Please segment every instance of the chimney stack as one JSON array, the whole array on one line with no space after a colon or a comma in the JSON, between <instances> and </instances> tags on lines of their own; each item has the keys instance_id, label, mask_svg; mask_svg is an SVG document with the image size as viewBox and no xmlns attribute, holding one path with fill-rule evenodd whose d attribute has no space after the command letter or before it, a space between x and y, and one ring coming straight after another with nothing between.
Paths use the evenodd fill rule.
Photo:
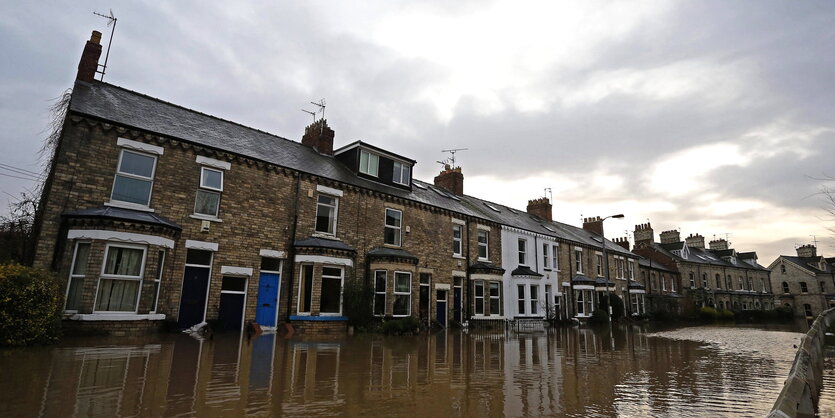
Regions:
<instances>
[{"instance_id":1,"label":"chimney stack","mask_svg":"<svg viewBox=\"0 0 835 418\"><path fill-rule=\"evenodd\" d=\"M529 200L526 211L527 213L538 217L550 222L552 219L552 205L547 197L543 197L537 199Z\"/></svg>"},{"instance_id":2,"label":"chimney stack","mask_svg":"<svg viewBox=\"0 0 835 418\"><path fill-rule=\"evenodd\" d=\"M675 230L669 230L667 231L663 231L660 235L660 242L663 244L677 243L681 241L679 231Z\"/></svg>"},{"instance_id":3,"label":"chimney stack","mask_svg":"<svg viewBox=\"0 0 835 418\"><path fill-rule=\"evenodd\" d=\"M463 184L464 178L460 167L451 168L448 164L444 168L439 175L434 178L434 185L456 195L463 195Z\"/></svg>"},{"instance_id":4,"label":"chimney stack","mask_svg":"<svg viewBox=\"0 0 835 418\"><path fill-rule=\"evenodd\" d=\"M305 128L305 132L301 141L302 144L312 147L321 154L329 155L333 155L333 142L335 134L333 130L327 125L327 121L325 119L321 119L314 122Z\"/></svg>"},{"instance_id":5,"label":"chimney stack","mask_svg":"<svg viewBox=\"0 0 835 418\"><path fill-rule=\"evenodd\" d=\"M583 229L585 230L603 236L603 220L598 216L594 216L596 217L584 218L583 223Z\"/></svg>"},{"instance_id":6,"label":"chimney stack","mask_svg":"<svg viewBox=\"0 0 835 418\"><path fill-rule=\"evenodd\" d=\"M703 236L699 234L690 234L686 239L686 245L691 248L695 248L704 249L705 247L705 240Z\"/></svg>"},{"instance_id":7,"label":"chimney stack","mask_svg":"<svg viewBox=\"0 0 835 418\"><path fill-rule=\"evenodd\" d=\"M627 237L623 237L621 238L616 238L612 241L616 244L619 245L628 251L630 251L630 244Z\"/></svg>"},{"instance_id":8,"label":"chimney stack","mask_svg":"<svg viewBox=\"0 0 835 418\"><path fill-rule=\"evenodd\" d=\"M715 251L725 250L729 249L728 242L724 239L716 239L718 240L713 240L709 242L709 246L710 250L717 250Z\"/></svg>"},{"instance_id":9,"label":"chimney stack","mask_svg":"<svg viewBox=\"0 0 835 418\"><path fill-rule=\"evenodd\" d=\"M636 249L640 245L649 245L653 243L654 237L654 232L649 222L644 224L635 225L634 236L635 245Z\"/></svg>"},{"instance_id":10,"label":"chimney stack","mask_svg":"<svg viewBox=\"0 0 835 418\"><path fill-rule=\"evenodd\" d=\"M811 244L807 244L799 247L796 249L798 257L815 257L817 256L816 251L816 246Z\"/></svg>"},{"instance_id":11,"label":"chimney stack","mask_svg":"<svg viewBox=\"0 0 835 418\"><path fill-rule=\"evenodd\" d=\"M88 82L93 82L98 66L98 62L102 51L101 40L101 33L98 31L93 31L90 39L86 43L82 53L78 68L76 80Z\"/></svg>"}]
</instances>

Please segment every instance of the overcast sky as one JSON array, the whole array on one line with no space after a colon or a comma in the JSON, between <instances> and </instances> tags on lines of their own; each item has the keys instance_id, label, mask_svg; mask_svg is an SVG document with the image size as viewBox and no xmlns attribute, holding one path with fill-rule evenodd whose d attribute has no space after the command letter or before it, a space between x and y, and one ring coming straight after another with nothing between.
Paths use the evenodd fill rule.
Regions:
<instances>
[{"instance_id":1,"label":"overcast sky","mask_svg":"<svg viewBox=\"0 0 835 418\"><path fill-rule=\"evenodd\" d=\"M835 173L835 5L831 2L742 1L536 2L519 1L357 2L307 1L271 6L200 2L4 2L0 10L0 213L5 213L8 201L36 183L2 165L40 172L38 153L47 129L50 101L72 85L83 44L95 28L111 38L105 20L91 14L112 9L118 20L105 81L298 141L311 118L299 109L312 109L311 100L327 99L326 117L336 133L335 147L360 139L419 161L414 176L429 182L439 171L443 148L469 148L455 155L465 174L465 193L521 209L551 187L556 220L580 226L580 217L624 213L626 219L606 221L607 237L621 236L649 218L655 230L680 229L683 236L697 232L709 238L727 236L738 251L757 251L763 265L818 236L820 251L835 256L830 219L820 190Z\"/></svg>"}]
</instances>

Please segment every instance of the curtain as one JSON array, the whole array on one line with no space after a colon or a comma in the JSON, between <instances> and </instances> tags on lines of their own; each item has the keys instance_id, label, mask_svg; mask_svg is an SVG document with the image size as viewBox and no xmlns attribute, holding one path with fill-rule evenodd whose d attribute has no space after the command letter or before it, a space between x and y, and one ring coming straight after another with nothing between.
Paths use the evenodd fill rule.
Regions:
<instances>
[{"instance_id":1,"label":"curtain","mask_svg":"<svg viewBox=\"0 0 835 418\"><path fill-rule=\"evenodd\" d=\"M139 280L128 280L108 279L102 278L99 283L99 288L95 310L100 311L109 311L132 312L136 312L136 304L140 282Z\"/></svg>"}]
</instances>

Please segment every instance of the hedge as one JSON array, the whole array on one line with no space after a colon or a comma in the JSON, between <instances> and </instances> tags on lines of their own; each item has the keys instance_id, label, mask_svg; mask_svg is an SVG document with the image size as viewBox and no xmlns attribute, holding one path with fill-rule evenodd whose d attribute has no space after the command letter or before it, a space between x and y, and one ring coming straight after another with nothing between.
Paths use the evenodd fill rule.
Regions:
<instances>
[{"instance_id":1,"label":"hedge","mask_svg":"<svg viewBox=\"0 0 835 418\"><path fill-rule=\"evenodd\" d=\"M61 286L55 276L43 270L30 268L15 264L0 265L0 345L17 346L51 343L56 341L60 332L61 309L63 302Z\"/></svg>"}]
</instances>

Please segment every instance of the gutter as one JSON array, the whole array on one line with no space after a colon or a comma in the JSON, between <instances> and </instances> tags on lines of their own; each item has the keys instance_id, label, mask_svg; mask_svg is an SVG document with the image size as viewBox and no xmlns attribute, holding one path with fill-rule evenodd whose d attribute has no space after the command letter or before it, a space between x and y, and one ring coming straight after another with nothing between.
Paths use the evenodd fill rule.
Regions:
<instances>
[{"instance_id":1,"label":"gutter","mask_svg":"<svg viewBox=\"0 0 835 418\"><path fill-rule=\"evenodd\" d=\"M291 229L289 239L288 251L289 283L287 303L287 320L291 316L293 288L295 273L295 259L296 251L294 243L297 231L298 219L298 214L300 186L300 180L301 172L297 171L295 177L296 183L294 201L293 221L291 225Z\"/></svg>"}]
</instances>

